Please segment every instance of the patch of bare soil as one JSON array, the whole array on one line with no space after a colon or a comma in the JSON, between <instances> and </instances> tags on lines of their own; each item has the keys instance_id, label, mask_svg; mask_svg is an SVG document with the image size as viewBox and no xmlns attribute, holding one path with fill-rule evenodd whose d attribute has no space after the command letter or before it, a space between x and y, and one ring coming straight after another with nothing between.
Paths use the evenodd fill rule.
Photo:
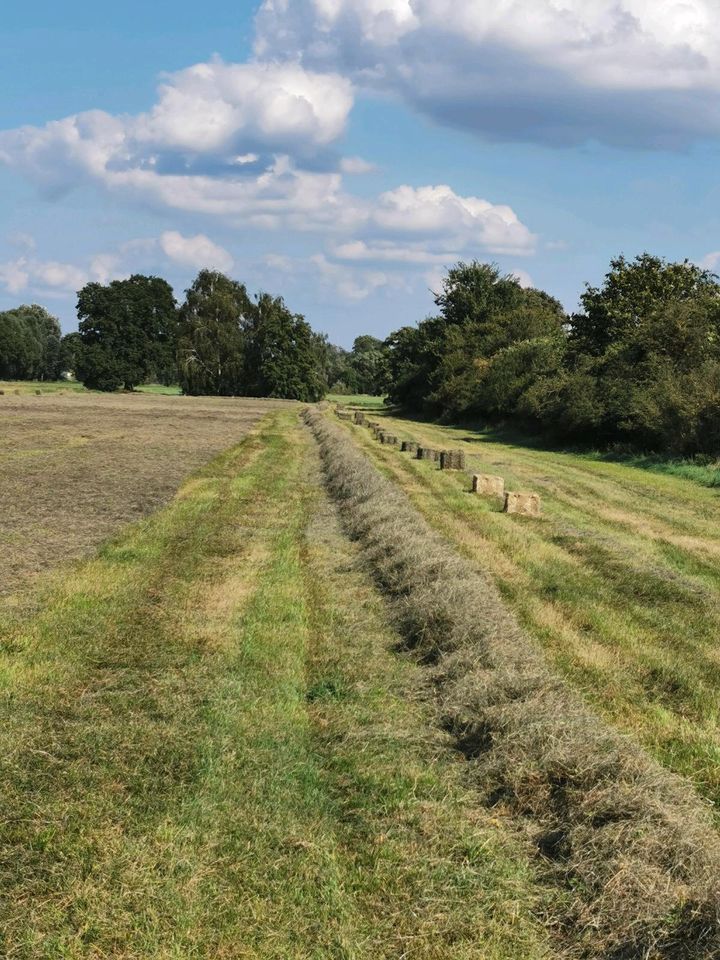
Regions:
<instances>
[{"instance_id":1,"label":"patch of bare soil","mask_svg":"<svg viewBox=\"0 0 720 960\"><path fill-rule=\"evenodd\" d=\"M169 397L139 394L103 395L69 393L55 396L0 396L0 595L13 593L30 585L38 574L58 564L83 555L114 533L121 525L142 518L167 502L187 475L241 439L278 401L247 399Z\"/></svg>"}]
</instances>

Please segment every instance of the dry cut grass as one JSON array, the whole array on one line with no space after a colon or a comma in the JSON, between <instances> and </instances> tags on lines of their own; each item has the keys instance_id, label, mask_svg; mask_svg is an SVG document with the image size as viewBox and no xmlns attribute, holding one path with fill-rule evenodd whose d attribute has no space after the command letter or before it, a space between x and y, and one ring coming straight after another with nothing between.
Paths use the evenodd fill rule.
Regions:
<instances>
[{"instance_id":1,"label":"dry cut grass","mask_svg":"<svg viewBox=\"0 0 720 960\"><path fill-rule=\"evenodd\" d=\"M409 648L434 671L442 724L451 732L487 805L525 825L557 893L549 920L559 932L563 952L576 957L707 959L720 956L720 843L708 809L686 782L664 770L635 744L602 722L547 665L541 653L505 606L495 586L436 535L393 482L382 477L356 447L346 432L315 410L306 415L321 446L329 489L338 501L348 531L361 543L367 562L391 600L399 628Z\"/></svg>"},{"instance_id":2,"label":"dry cut grass","mask_svg":"<svg viewBox=\"0 0 720 960\"><path fill-rule=\"evenodd\" d=\"M392 433L438 448L463 448L468 472L502 475L508 489L537 490L543 499L543 519L531 521L504 516L495 500L471 495L468 474L444 472L373 442L369 432L354 428L354 437L377 463L397 481L431 525L445 534L477 568L489 573L529 633L542 645L554 664L607 719L638 741L668 768L689 778L720 814L720 592L720 492L680 477L661 475L624 464L601 462L585 456L513 445L470 430L387 417L381 421Z\"/></svg>"},{"instance_id":3,"label":"dry cut grass","mask_svg":"<svg viewBox=\"0 0 720 960\"><path fill-rule=\"evenodd\" d=\"M84 554L128 522L148 514L167 501L187 474L242 438L278 402L257 400L168 397L134 394L100 395L70 390L52 395L0 395L0 550L2 557L0 596L28 585L40 571Z\"/></svg>"}]
</instances>

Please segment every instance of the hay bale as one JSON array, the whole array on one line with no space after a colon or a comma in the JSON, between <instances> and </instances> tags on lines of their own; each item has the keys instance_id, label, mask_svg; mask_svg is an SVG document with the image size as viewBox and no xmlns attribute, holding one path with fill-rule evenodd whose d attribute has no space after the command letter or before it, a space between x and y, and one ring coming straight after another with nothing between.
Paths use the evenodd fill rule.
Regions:
<instances>
[{"instance_id":1,"label":"hay bale","mask_svg":"<svg viewBox=\"0 0 720 960\"><path fill-rule=\"evenodd\" d=\"M354 415L354 422L356 425L363 426L366 422L366 418L365 414L360 411L356 411Z\"/></svg>"},{"instance_id":2,"label":"hay bale","mask_svg":"<svg viewBox=\"0 0 720 960\"><path fill-rule=\"evenodd\" d=\"M5 391L4 390L0 390L0 396L4 396L5 395Z\"/></svg>"},{"instance_id":3,"label":"hay bale","mask_svg":"<svg viewBox=\"0 0 720 960\"><path fill-rule=\"evenodd\" d=\"M444 470L461 470L465 469L465 455L463 451L459 450L454 450L450 451L442 451L440 455L440 467Z\"/></svg>"},{"instance_id":4,"label":"hay bale","mask_svg":"<svg viewBox=\"0 0 720 960\"><path fill-rule=\"evenodd\" d=\"M473 475L472 482L472 491L478 495L493 496L499 497L504 499L505 495L505 483L503 478L498 476L479 474L481 475Z\"/></svg>"},{"instance_id":5,"label":"hay bale","mask_svg":"<svg viewBox=\"0 0 720 960\"><path fill-rule=\"evenodd\" d=\"M438 451L432 448L418 446L417 454L416 455L417 459L424 460L437 461L440 455Z\"/></svg>"},{"instance_id":6,"label":"hay bale","mask_svg":"<svg viewBox=\"0 0 720 960\"><path fill-rule=\"evenodd\" d=\"M418 448L418 443L413 441L403 441L401 445L401 452L407 452L417 454Z\"/></svg>"},{"instance_id":7,"label":"hay bale","mask_svg":"<svg viewBox=\"0 0 720 960\"><path fill-rule=\"evenodd\" d=\"M505 493L504 513L536 517L541 516L541 503L539 495L534 493L514 492L509 492Z\"/></svg>"},{"instance_id":8,"label":"hay bale","mask_svg":"<svg viewBox=\"0 0 720 960\"><path fill-rule=\"evenodd\" d=\"M396 446L400 443L396 436L386 433L382 433L380 437L381 443L384 445L391 445Z\"/></svg>"},{"instance_id":9,"label":"hay bale","mask_svg":"<svg viewBox=\"0 0 720 960\"><path fill-rule=\"evenodd\" d=\"M40 396L42 395L42 391L38 389L34 391L36 396Z\"/></svg>"}]
</instances>

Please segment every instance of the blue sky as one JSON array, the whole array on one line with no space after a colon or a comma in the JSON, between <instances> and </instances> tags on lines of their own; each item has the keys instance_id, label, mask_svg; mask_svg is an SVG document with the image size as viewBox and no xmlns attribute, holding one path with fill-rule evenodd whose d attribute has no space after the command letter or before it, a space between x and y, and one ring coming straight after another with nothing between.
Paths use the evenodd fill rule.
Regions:
<instances>
[{"instance_id":1,"label":"blue sky","mask_svg":"<svg viewBox=\"0 0 720 960\"><path fill-rule=\"evenodd\" d=\"M89 280L104 282L138 271L169 278L179 296L202 266L223 269L255 290L270 289L343 346L364 331L382 336L427 314L444 269L460 258L490 260L575 307L584 282L600 283L611 256L645 251L720 266L720 188L717 177L720 130L720 40L712 0L354 0L265 0L252 3L126 2L118 5L5 1L0 54L0 309L26 302L42 302L73 330L76 288Z\"/></svg>"}]
</instances>

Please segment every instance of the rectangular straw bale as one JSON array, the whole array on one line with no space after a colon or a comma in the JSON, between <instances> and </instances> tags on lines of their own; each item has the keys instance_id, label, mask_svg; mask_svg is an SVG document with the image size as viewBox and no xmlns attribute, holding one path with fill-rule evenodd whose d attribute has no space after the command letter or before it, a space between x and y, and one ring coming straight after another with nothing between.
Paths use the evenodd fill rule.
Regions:
<instances>
[{"instance_id":1,"label":"rectangular straw bale","mask_svg":"<svg viewBox=\"0 0 720 960\"><path fill-rule=\"evenodd\" d=\"M449 451L442 451L440 455L440 465L442 470L461 470L465 468L465 455L463 451L459 450L453 450Z\"/></svg>"},{"instance_id":2,"label":"rectangular straw bale","mask_svg":"<svg viewBox=\"0 0 720 960\"><path fill-rule=\"evenodd\" d=\"M539 495L534 493L514 492L507 492L505 496L504 513L536 517L541 516L541 503Z\"/></svg>"},{"instance_id":3,"label":"rectangular straw bale","mask_svg":"<svg viewBox=\"0 0 720 960\"><path fill-rule=\"evenodd\" d=\"M494 496L504 498L505 494L505 483L503 478L498 476L479 474L481 475L473 475L472 482L472 488L473 492L479 495Z\"/></svg>"},{"instance_id":4,"label":"rectangular straw bale","mask_svg":"<svg viewBox=\"0 0 720 960\"><path fill-rule=\"evenodd\" d=\"M407 452L417 454L418 448L418 443L411 441L402 441L401 448L402 452Z\"/></svg>"},{"instance_id":5,"label":"rectangular straw bale","mask_svg":"<svg viewBox=\"0 0 720 960\"><path fill-rule=\"evenodd\" d=\"M419 446L417 452L417 459L435 461L439 458L439 454L437 450L427 447Z\"/></svg>"}]
</instances>

